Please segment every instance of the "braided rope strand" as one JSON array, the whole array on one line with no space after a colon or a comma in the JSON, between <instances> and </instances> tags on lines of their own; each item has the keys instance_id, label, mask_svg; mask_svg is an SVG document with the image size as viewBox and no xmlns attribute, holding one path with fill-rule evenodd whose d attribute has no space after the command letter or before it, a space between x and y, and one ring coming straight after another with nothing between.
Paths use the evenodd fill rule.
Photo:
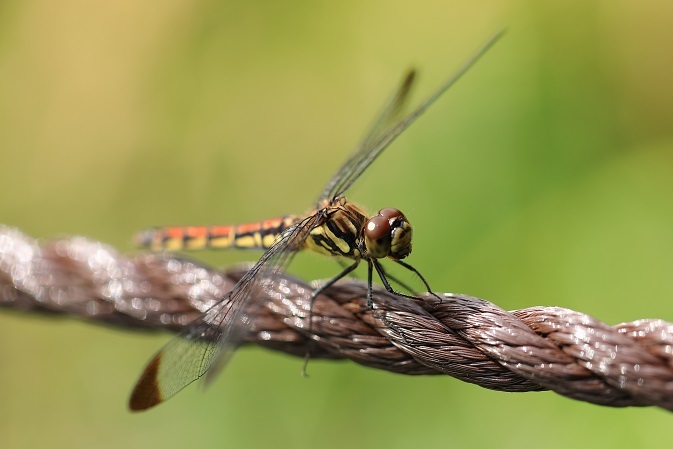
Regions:
<instances>
[{"instance_id":1,"label":"braided rope strand","mask_svg":"<svg viewBox=\"0 0 673 449\"><path fill-rule=\"evenodd\" d=\"M429 294L418 302L402 299L377 288L374 293L375 314L366 305L367 284L356 280L344 280L325 290L316 300L312 314L311 336L308 332L309 300L314 287L287 275L266 286L264 293L247 311L253 322L244 341L303 357L310 347L312 358L346 358L363 365L403 374L444 374L493 390L515 392L551 390L567 397L605 406L656 406L673 411L673 324L660 320L642 320L610 326L584 314L560 307L534 307L508 312L483 299L449 293L441 294L441 301ZM57 239L40 244L16 229L0 225L0 308L66 315L126 328L178 331L229 291L246 270L242 267L218 271L197 262L168 254L142 253L128 258L105 244L79 237Z\"/></svg>"}]
</instances>

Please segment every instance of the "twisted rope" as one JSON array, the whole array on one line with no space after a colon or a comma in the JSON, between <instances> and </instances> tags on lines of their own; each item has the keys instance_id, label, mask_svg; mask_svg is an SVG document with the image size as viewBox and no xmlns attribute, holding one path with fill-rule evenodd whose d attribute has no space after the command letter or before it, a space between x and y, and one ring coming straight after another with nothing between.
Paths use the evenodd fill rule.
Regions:
<instances>
[{"instance_id":1,"label":"twisted rope","mask_svg":"<svg viewBox=\"0 0 673 449\"><path fill-rule=\"evenodd\" d=\"M308 335L309 300L313 287L285 275L265 291L247 313L254 318L244 341L303 357L309 348L313 358L347 358L363 365L404 374L445 374L489 389L512 392L552 390L567 397L605 406L657 406L673 411L673 324L660 320L642 320L610 326L584 314L560 307L535 307L508 312L487 301L466 295L441 293L441 301L427 294L418 302L403 299L376 288L374 295L376 314L366 306L366 284L355 279L337 283L316 300L312 316L312 335ZM127 258L105 244L78 237L61 239L39 244L18 230L0 225L0 307L70 316L126 327L178 331L225 294L245 272L244 267L218 271L202 264L172 255L144 253Z\"/></svg>"}]
</instances>

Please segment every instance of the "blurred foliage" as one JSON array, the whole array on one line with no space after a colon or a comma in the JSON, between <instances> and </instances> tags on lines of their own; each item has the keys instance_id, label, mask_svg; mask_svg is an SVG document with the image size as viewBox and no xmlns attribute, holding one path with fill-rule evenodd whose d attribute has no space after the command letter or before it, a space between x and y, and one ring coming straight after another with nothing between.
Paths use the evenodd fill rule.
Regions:
<instances>
[{"instance_id":1,"label":"blurred foliage","mask_svg":"<svg viewBox=\"0 0 673 449\"><path fill-rule=\"evenodd\" d=\"M376 210L390 205L404 210L416 227L414 251L409 261L422 271L436 291L464 292L486 298L507 309L552 304L585 311L609 323L656 316L672 322L673 212L673 59L673 3L656 1L483 2L399 1L328 2L122 1L112 2L6 0L0 3L0 221L38 237L82 234L130 251L132 232L150 225L239 222L304 211L349 152L407 68L414 64L421 72L417 101L430 92L488 36L505 24L509 34L375 163L349 193L351 198ZM582 447L651 448L663 442L671 414L657 409L609 409L571 401L551 393L504 395L441 377L405 378L344 363L311 362L309 380L299 377L302 361L256 349L242 350L216 385L205 394L192 387L155 411L132 415L124 409L128 393L142 366L168 335L148 335L5 312L0 317L0 447L240 447L520 447L529 443L550 448ZM337 266L320 256L300 255L291 270L307 279L331 276ZM193 256L218 266L253 258L251 253L197 253Z\"/></svg>"}]
</instances>

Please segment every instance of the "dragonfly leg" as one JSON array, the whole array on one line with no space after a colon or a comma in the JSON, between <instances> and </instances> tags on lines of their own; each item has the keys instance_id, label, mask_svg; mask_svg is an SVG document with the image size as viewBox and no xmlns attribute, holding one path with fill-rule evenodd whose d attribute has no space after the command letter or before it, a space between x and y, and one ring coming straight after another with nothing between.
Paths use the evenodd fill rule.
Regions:
<instances>
[{"instance_id":1,"label":"dragonfly leg","mask_svg":"<svg viewBox=\"0 0 673 449\"><path fill-rule=\"evenodd\" d=\"M391 280L403 288L410 292L414 292L414 289L404 282L402 281L398 278L388 273L383 266L382 264L380 267L381 271L386 278Z\"/></svg>"},{"instance_id":2,"label":"dragonfly leg","mask_svg":"<svg viewBox=\"0 0 673 449\"><path fill-rule=\"evenodd\" d=\"M443 299L433 292L431 288L428 283L422 275L416 268L409 264L400 260L393 260L397 263L409 270L415 273L420 279L426 288L428 293L437 298L441 305Z\"/></svg>"},{"instance_id":3,"label":"dragonfly leg","mask_svg":"<svg viewBox=\"0 0 673 449\"><path fill-rule=\"evenodd\" d=\"M307 378L307 367L309 359L310 359L311 347L314 341L312 337L313 329L313 306L316 298L325 290L330 287L336 282L346 276L357 268L361 260L356 260L355 262L344 269L336 276L332 278L316 289L311 296L309 304L308 323L308 330L309 342L302 370L302 376Z\"/></svg>"},{"instance_id":4,"label":"dragonfly leg","mask_svg":"<svg viewBox=\"0 0 673 449\"><path fill-rule=\"evenodd\" d=\"M372 262L386 290L390 293L398 296L417 301L422 300L415 296L405 294L394 290L386 278L386 274L382 267L376 260L372 261Z\"/></svg>"},{"instance_id":5,"label":"dragonfly leg","mask_svg":"<svg viewBox=\"0 0 673 449\"><path fill-rule=\"evenodd\" d=\"M387 291L393 294L401 296L409 297L409 296L394 291L385 277L385 273L382 267L376 260L368 259L368 283L367 304L373 315L382 321L386 325L399 334L403 343L407 342L403 332L395 325L387 320L385 317L378 313L374 307L373 300L372 281L372 266L375 268ZM410 297L415 299L415 297Z\"/></svg>"}]
</instances>

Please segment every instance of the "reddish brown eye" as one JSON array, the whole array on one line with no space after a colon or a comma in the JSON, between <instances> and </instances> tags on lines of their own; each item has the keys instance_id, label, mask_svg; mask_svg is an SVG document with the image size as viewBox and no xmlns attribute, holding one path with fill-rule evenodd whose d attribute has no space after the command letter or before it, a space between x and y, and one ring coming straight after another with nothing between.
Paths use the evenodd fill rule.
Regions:
<instances>
[{"instance_id":1,"label":"reddish brown eye","mask_svg":"<svg viewBox=\"0 0 673 449\"><path fill-rule=\"evenodd\" d=\"M389 237L390 233L390 225L388 220L385 216L378 215L371 218L367 223L365 231L365 234L367 238L373 241L379 240L385 237Z\"/></svg>"},{"instance_id":2,"label":"reddish brown eye","mask_svg":"<svg viewBox=\"0 0 673 449\"><path fill-rule=\"evenodd\" d=\"M385 208L380 210L378 214L390 220L395 220L393 219L400 218L405 219L404 214L403 216L402 212L397 209L393 208Z\"/></svg>"},{"instance_id":3,"label":"reddish brown eye","mask_svg":"<svg viewBox=\"0 0 673 449\"><path fill-rule=\"evenodd\" d=\"M366 225L364 233L365 246L370 256L374 258L381 258L389 256L391 245L391 226L388 219L380 214L369 219Z\"/></svg>"}]
</instances>

